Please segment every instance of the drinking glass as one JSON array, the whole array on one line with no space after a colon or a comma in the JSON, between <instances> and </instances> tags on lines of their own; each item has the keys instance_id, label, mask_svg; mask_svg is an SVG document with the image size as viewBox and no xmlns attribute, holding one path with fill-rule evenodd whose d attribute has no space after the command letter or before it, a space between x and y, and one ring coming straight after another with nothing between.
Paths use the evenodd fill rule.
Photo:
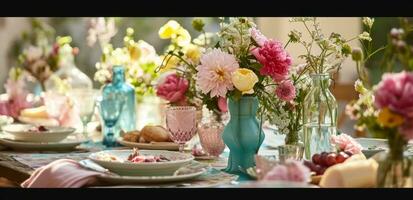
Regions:
<instances>
[{"instance_id":1,"label":"drinking glass","mask_svg":"<svg viewBox=\"0 0 413 200\"><path fill-rule=\"evenodd\" d=\"M116 139L113 130L113 128L116 124L122 112L123 107L125 104L125 97L121 95L112 94L106 96L99 102L99 106L100 112L102 119L104 122L105 130L107 127L107 132L105 131L103 142L104 145L108 147L113 147L117 145L116 143Z\"/></svg>"},{"instance_id":2,"label":"drinking glass","mask_svg":"<svg viewBox=\"0 0 413 200\"><path fill-rule=\"evenodd\" d=\"M195 134L197 130L196 124L196 108L193 106L173 106L166 109L166 123L168 130L171 134L171 138L175 143L179 144L179 151L182 153L184 149L185 143L189 141Z\"/></svg>"},{"instance_id":3,"label":"drinking glass","mask_svg":"<svg viewBox=\"0 0 413 200\"><path fill-rule=\"evenodd\" d=\"M204 123L200 125L198 129L198 133L200 140L201 145L204 150L210 155L215 157L219 157L219 155L223 152L225 148L225 144L222 138L222 134L225 127L226 126L222 123L214 121L211 122L205 123Z\"/></svg>"},{"instance_id":4,"label":"drinking glass","mask_svg":"<svg viewBox=\"0 0 413 200\"><path fill-rule=\"evenodd\" d=\"M77 107L79 111L80 118L82 122L83 126L83 133L85 138L88 139L87 125L91 120L94 113L99 90L85 89L75 89L69 92L70 95L74 100Z\"/></svg>"}]
</instances>

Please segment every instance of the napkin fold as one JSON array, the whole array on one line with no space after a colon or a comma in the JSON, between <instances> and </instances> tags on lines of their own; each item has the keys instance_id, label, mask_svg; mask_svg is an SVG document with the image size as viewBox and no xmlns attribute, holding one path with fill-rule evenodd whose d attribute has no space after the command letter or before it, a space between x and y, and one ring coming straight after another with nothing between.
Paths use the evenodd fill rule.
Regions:
<instances>
[{"instance_id":1,"label":"napkin fold","mask_svg":"<svg viewBox=\"0 0 413 200\"><path fill-rule=\"evenodd\" d=\"M77 161L69 159L60 159L50 163L47 165L37 169L30 177L20 185L24 188L78 188L83 187L88 185L92 185L98 182L97 176L103 173L88 170L83 168Z\"/></svg>"}]
</instances>

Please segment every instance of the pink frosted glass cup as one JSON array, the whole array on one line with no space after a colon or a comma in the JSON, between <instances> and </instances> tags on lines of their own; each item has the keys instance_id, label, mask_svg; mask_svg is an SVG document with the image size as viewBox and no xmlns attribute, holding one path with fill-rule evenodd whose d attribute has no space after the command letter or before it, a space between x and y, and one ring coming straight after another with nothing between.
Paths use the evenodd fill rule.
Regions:
<instances>
[{"instance_id":1,"label":"pink frosted glass cup","mask_svg":"<svg viewBox=\"0 0 413 200\"><path fill-rule=\"evenodd\" d=\"M196 108L193 106L172 106L167 108L166 113L166 124L167 128L171 135L171 139L176 143L179 144L179 151L183 153L185 143L192 139L195 134L197 130L196 124Z\"/></svg>"},{"instance_id":2,"label":"pink frosted glass cup","mask_svg":"<svg viewBox=\"0 0 413 200\"><path fill-rule=\"evenodd\" d=\"M222 138L222 134L225 126L221 123L216 122L213 122L209 123L201 124L198 129L198 133L200 140L201 145L202 147L209 155L217 157L223 152L225 148L225 144Z\"/></svg>"}]
</instances>

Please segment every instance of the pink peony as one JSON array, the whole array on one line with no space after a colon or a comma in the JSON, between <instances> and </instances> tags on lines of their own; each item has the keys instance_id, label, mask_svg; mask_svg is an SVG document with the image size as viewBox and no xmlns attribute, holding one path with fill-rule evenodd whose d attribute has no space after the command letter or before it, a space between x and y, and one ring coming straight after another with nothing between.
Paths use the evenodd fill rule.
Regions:
<instances>
[{"instance_id":1,"label":"pink peony","mask_svg":"<svg viewBox=\"0 0 413 200\"><path fill-rule=\"evenodd\" d=\"M341 151L348 151L352 153L353 154L357 154L361 153L362 147L355 139L350 136L346 134L341 134L337 136L333 135L332 135L330 139L332 144L336 145Z\"/></svg>"},{"instance_id":2,"label":"pink peony","mask_svg":"<svg viewBox=\"0 0 413 200\"><path fill-rule=\"evenodd\" d=\"M260 75L267 75L272 77L275 82L280 82L286 79L288 75L290 67L292 63L292 60L289 54L283 48L281 43L270 39L270 40L265 41L263 46L252 49L251 53L256 57L256 59L264 66L260 70Z\"/></svg>"},{"instance_id":3,"label":"pink peony","mask_svg":"<svg viewBox=\"0 0 413 200\"><path fill-rule=\"evenodd\" d=\"M164 81L158 84L156 89L156 93L158 96L167 100L171 103L176 103L185 100L185 94L188 89L189 85L189 81L184 78L180 77L176 74L171 74L166 77Z\"/></svg>"},{"instance_id":4,"label":"pink peony","mask_svg":"<svg viewBox=\"0 0 413 200\"><path fill-rule=\"evenodd\" d=\"M386 107L387 107L391 110L408 118L413 118L413 73L404 71L399 73L390 73L384 74L382 80L379 84L377 89L375 93L375 103L376 107L380 109Z\"/></svg>"},{"instance_id":5,"label":"pink peony","mask_svg":"<svg viewBox=\"0 0 413 200\"><path fill-rule=\"evenodd\" d=\"M287 81L283 81L280 85L279 84L275 91L276 95L282 100L286 101L290 101L294 99L296 97L296 93L295 88L293 84L290 80L285 80Z\"/></svg>"},{"instance_id":6,"label":"pink peony","mask_svg":"<svg viewBox=\"0 0 413 200\"><path fill-rule=\"evenodd\" d=\"M250 34L253 39L260 47L264 45L267 40L268 42L268 40L259 30L255 28L251 28L250 30Z\"/></svg>"},{"instance_id":7,"label":"pink peony","mask_svg":"<svg viewBox=\"0 0 413 200\"><path fill-rule=\"evenodd\" d=\"M275 166L265 175L263 180L276 180L283 181L302 182L306 182L310 181L311 173L310 169L307 168L302 162L294 160L287 160L284 164L280 164Z\"/></svg>"},{"instance_id":8,"label":"pink peony","mask_svg":"<svg viewBox=\"0 0 413 200\"><path fill-rule=\"evenodd\" d=\"M214 49L203 55L200 60L201 64L197 66L197 83L202 93L206 94L210 93L210 97L225 97L227 92L234 89L233 84L231 79L232 73L236 71L240 67L234 55L229 54L224 52L219 49Z\"/></svg>"},{"instance_id":9,"label":"pink peony","mask_svg":"<svg viewBox=\"0 0 413 200\"><path fill-rule=\"evenodd\" d=\"M218 100L218 107L222 113L223 111L224 113L228 111L227 99L223 97L219 97Z\"/></svg>"}]
</instances>

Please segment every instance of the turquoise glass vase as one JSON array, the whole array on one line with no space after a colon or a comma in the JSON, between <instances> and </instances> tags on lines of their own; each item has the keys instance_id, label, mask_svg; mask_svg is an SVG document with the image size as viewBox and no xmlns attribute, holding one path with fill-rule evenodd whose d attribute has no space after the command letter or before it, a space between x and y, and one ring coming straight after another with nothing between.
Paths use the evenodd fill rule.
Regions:
<instances>
[{"instance_id":1,"label":"turquoise glass vase","mask_svg":"<svg viewBox=\"0 0 413 200\"><path fill-rule=\"evenodd\" d=\"M258 106L258 101L257 97L247 96L239 99L229 98L228 104L230 115L230 119L223 132L223 140L230 150L230 153L228 159L228 164L224 171L229 173L238 174L242 174L243 171L251 167L255 166L255 157L265 137L260 121L256 117Z\"/></svg>"}]
</instances>

